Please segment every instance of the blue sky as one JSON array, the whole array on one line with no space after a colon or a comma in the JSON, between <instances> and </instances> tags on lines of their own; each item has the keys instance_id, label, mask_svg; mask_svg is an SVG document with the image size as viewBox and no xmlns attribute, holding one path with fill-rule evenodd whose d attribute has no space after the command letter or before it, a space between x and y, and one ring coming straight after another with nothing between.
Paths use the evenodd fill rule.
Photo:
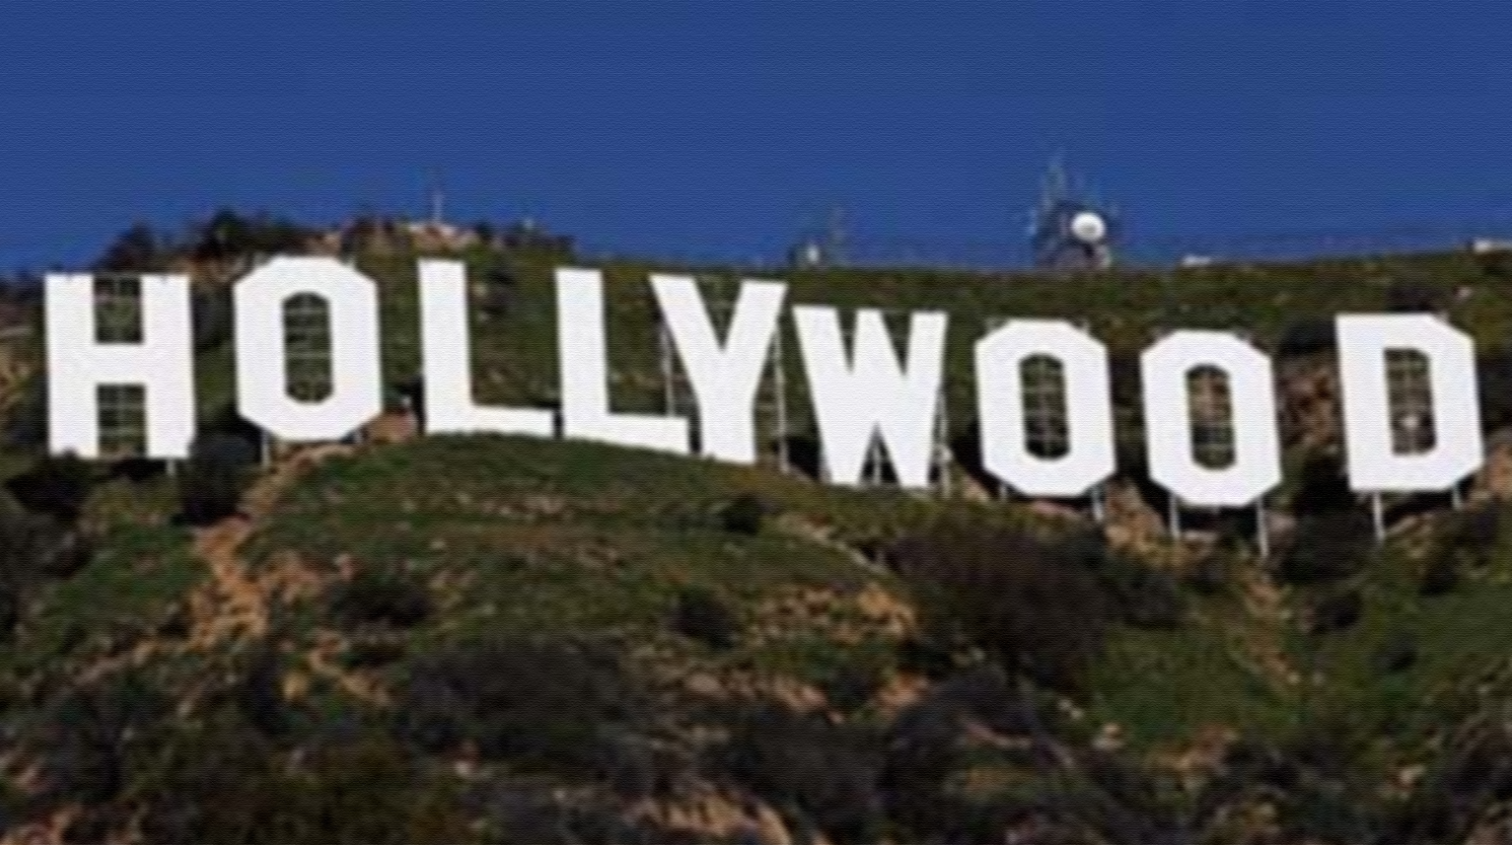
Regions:
<instances>
[{"instance_id":1,"label":"blue sky","mask_svg":"<svg viewBox=\"0 0 1512 845\"><path fill-rule=\"evenodd\" d=\"M1130 239L1210 242L1288 231L1503 224L1512 235L1512 66L1506 49L1512 5L1483 2L1272 0L1267 2L832 0L672 0L180 2L83 0L8 0L0 9L0 267L82 264L133 219L174 227L225 204L325 223L363 210L421 215L432 171L446 186L450 216L462 221L533 216L597 249L656 255L771 256L838 204L853 238L937 244L1019 243L1046 162L1057 151L1125 214Z\"/></svg>"}]
</instances>

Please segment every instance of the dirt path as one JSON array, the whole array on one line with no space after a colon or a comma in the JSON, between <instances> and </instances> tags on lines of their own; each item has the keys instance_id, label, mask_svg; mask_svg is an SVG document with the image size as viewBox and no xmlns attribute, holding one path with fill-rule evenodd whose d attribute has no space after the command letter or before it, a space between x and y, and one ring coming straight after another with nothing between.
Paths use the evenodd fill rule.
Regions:
<instances>
[{"instance_id":1,"label":"dirt path","mask_svg":"<svg viewBox=\"0 0 1512 845\"><path fill-rule=\"evenodd\" d=\"M244 494L242 513L195 532L192 553L208 567L210 578L189 596L191 628L187 647L194 649L211 648L229 638L258 637L266 632L270 598L288 588L289 573L276 570L253 575L239 555L240 549L272 511L281 495L307 470L329 457L353 453L353 447L337 444L316 446L294 454L257 480ZM76 806L63 807L49 818L0 833L0 845L56 845L65 841L65 831L80 809ZM147 639L129 653L94 664L80 676L81 682L110 673L124 665L143 662L165 646L161 641ZM312 655L317 673L334 674L320 669L324 661Z\"/></svg>"},{"instance_id":2,"label":"dirt path","mask_svg":"<svg viewBox=\"0 0 1512 845\"><path fill-rule=\"evenodd\" d=\"M340 444L326 444L301 451L277 465L244 493L242 513L198 531L193 542L193 555L206 564L211 576L208 584L191 598L191 645L208 648L230 636L259 637L266 633L270 592L278 587L276 573L252 574L240 556L240 549L272 511L279 498L297 478L313 466L330 457L353 453L353 447Z\"/></svg>"}]
</instances>

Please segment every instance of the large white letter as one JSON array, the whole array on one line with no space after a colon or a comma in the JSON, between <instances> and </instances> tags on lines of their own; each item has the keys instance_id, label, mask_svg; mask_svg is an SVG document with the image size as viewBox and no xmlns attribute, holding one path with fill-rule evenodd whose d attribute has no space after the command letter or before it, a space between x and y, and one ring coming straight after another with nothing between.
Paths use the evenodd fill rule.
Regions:
<instances>
[{"instance_id":1,"label":"large white letter","mask_svg":"<svg viewBox=\"0 0 1512 845\"><path fill-rule=\"evenodd\" d=\"M555 432L552 412L536 409L478 407L473 398L465 267L460 261L420 260L418 268L424 375L424 420L427 434L485 432L551 437Z\"/></svg>"},{"instance_id":2,"label":"large white letter","mask_svg":"<svg viewBox=\"0 0 1512 845\"><path fill-rule=\"evenodd\" d=\"M1103 344L1067 322L1050 320L1012 320L977 342L975 354L979 420L984 467L1000 479L1028 496L1079 496L1111 475L1116 467L1107 352ZM1033 356L1046 356L1060 362L1064 380L1064 401L1068 434L1067 453L1057 457L1034 456L1027 448L1021 364Z\"/></svg>"},{"instance_id":3,"label":"large white letter","mask_svg":"<svg viewBox=\"0 0 1512 845\"><path fill-rule=\"evenodd\" d=\"M1351 488L1363 492L1444 491L1477 469L1484 460L1473 344L1468 336L1434 316L1426 314L1367 314L1337 316L1337 324L1347 453ZM1424 355L1428 362L1435 442L1433 448L1421 453L1399 454L1394 451L1385 358L1389 349L1412 349Z\"/></svg>"},{"instance_id":4,"label":"large white letter","mask_svg":"<svg viewBox=\"0 0 1512 845\"><path fill-rule=\"evenodd\" d=\"M719 343L694 279L684 276L652 275L651 282L661 312L698 403L698 428L701 454L736 463L753 464L756 459L754 402L786 292L785 284L749 281L743 282L724 344Z\"/></svg>"},{"instance_id":5,"label":"large white letter","mask_svg":"<svg viewBox=\"0 0 1512 845\"><path fill-rule=\"evenodd\" d=\"M146 275L141 277L141 343L96 343L93 276L85 275L48 275L45 280L45 330L49 444L52 454L72 452L83 458L99 457L97 388L107 384L142 385L145 393L146 457L161 459L186 459L195 428L195 404L191 344L189 278L183 275Z\"/></svg>"},{"instance_id":6,"label":"large white letter","mask_svg":"<svg viewBox=\"0 0 1512 845\"><path fill-rule=\"evenodd\" d=\"M1151 477L1187 503L1200 506L1244 506L1253 502L1281 482L1280 455L1272 366L1268 358L1243 340L1219 331L1181 331L1170 334L1142 355L1143 406ZM1188 383L1189 372L1200 367L1214 367L1227 375L1235 457L1229 467L1211 468L1196 462L1192 446L1192 419Z\"/></svg>"},{"instance_id":7,"label":"large white letter","mask_svg":"<svg viewBox=\"0 0 1512 845\"><path fill-rule=\"evenodd\" d=\"M677 417L637 414L618 414L610 412L607 379L606 345L601 274L595 270L575 268L559 268L556 273L558 336L565 436L684 454L690 452L687 420Z\"/></svg>"},{"instance_id":8,"label":"large white letter","mask_svg":"<svg viewBox=\"0 0 1512 845\"><path fill-rule=\"evenodd\" d=\"M874 437L881 437L902 486L921 489L928 486L943 362L947 315L939 312L918 312L911 315L906 372L901 369L881 312L866 308L857 313L852 355L846 353L836 308L798 305L793 311L820 433L824 463L830 483L859 485L867 453Z\"/></svg>"},{"instance_id":9,"label":"large white letter","mask_svg":"<svg viewBox=\"0 0 1512 845\"><path fill-rule=\"evenodd\" d=\"M336 259L324 257L282 257L271 260L237 283L234 291L237 386L240 414L278 438L293 442L340 440L375 417L382 409L381 368L376 285L369 279ZM320 402L304 402L291 398L286 387L284 305L291 297L305 293L321 298L327 305L330 323L332 392Z\"/></svg>"}]
</instances>

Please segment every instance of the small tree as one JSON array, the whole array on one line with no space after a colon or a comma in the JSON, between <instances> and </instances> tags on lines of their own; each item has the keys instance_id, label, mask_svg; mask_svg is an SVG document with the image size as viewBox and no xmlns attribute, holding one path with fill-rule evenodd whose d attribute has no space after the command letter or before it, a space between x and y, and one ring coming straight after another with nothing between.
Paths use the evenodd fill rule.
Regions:
<instances>
[{"instance_id":1,"label":"small tree","mask_svg":"<svg viewBox=\"0 0 1512 845\"><path fill-rule=\"evenodd\" d=\"M674 627L677 632L717 650L729 649L735 645L740 629L739 621L726 602L710 590L698 588L688 588L679 593L674 611Z\"/></svg>"},{"instance_id":2,"label":"small tree","mask_svg":"<svg viewBox=\"0 0 1512 845\"><path fill-rule=\"evenodd\" d=\"M1069 694L1084 692L1088 671L1102 648L1105 632L1116 611L1097 571L1106 563L1106 548L1092 537L1079 535L1046 540L1001 526L946 525L898 544L890 555L920 600L925 637L942 648L979 647L1009 672L1025 675L1044 685Z\"/></svg>"},{"instance_id":3,"label":"small tree","mask_svg":"<svg viewBox=\"0 0 1512 845\"><path fill-rule=\"evenodd\" d=\"M769 510L767 503L758 495L746 493L738 496L729 502L720 512L720 521L724 530L732 533L748 535L756 535L760 533Z\"/></svg>"},{"instance_id":4,"label":"small tree","mask_svg":"<svg viewBox=\"0 0 1512 845\"><path fill-rule=\"evenodd\" d=\"M1305 517L1300 520L1288 548L1280 561L1279 574L1284 580L1294 583L1318 582L1348 576L1360 571L1368 561L1373 549L1373 530L1369 516L1355 511L1332 511Z\"/></svg>"},{"instance_id":5,"label":"small tree","mask_svg":"<svg viewBox=\"0 0 1512 845\"><path fill-rule=\"evenodd\" d=\"M95 263L94 269L98 271L127 273L157 270L172 255L173 246L167 237L159 233L149 224L139 222L119 234Z\"/></svg>"}]
</instances>

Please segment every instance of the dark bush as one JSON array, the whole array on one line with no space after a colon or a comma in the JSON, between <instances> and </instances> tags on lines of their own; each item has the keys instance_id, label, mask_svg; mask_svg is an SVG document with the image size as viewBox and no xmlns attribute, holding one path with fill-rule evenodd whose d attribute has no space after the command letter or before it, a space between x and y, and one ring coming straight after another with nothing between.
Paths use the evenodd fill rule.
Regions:
<instances>
[{"instance_id":1,"label":"dark bush","mask_svg":"<svg viewBox=\"0 0 1512 845\"><path fill-rule=\"evenodd\" d=\"M1340 511L1316 514L1301 519L1279 563L1278 575L1290 583L1303 583L1340 578L1359 572L1369 560L1374 546L1374 529L1369 515L1355 511Z\"/></svg>"},{"instance_id":2,"label":"dark bush","mask_svg":"<svg viewBox=\"0 0 1512 845\"><path fill-rule=\"evenodd\" d=\"M576 773L599 769L609 736L619 733L643 717L647 699L644 692L611 649L597 644L554 639L510 638L464 643L415 662L401 694L396 727L402 737L428 751L446 751L470 741L485 758L508 760L522 767Z\"/></svg>"},{"instance_id":3,"label":"dark bush","mask_svg":"<svg viewBox=\"0 0 1512 845\"><path fill-rule=\"evenodd\" d=\"M1485 278L1498 281L1512 280L1512 254L1505 251L1494 251L1480 256L1477 260L1480 271Z\"/></svg>"},{"instance_id":4,"label":"dark bush","mask_svg":"<svg viewBox=\"0 0 1512 845\"><path fill-rule=\"evenodd\" d=\"M1426 560L1419 583L1419 593L1424 596L1435 596L1447 594L1455 589L1461 581L1460 562L1455 555L1440 552L1432 554Z\"/></svg>"},{"instance_id":5,"label":"dark bush","mask_svg":"<svg viewBox=\"0 0 1512 845\"><path fill-rule=\"evenodd\" d=\"M177 249L171 237L154 229L151 225L139 222L120 232L96 261L93 269L98 272L137 273L161 270L173 257Z\"/></svg>"},{"instance_id":6,"label":"dark bush","mask_svg":"<svg viewBox=\"0 0 1512 845\"><path fill-rule=\"evenodd\" d=\"M189 250L196 261L223 260L240 256L290 254L303 252L308 241L315 232L290 221L260 215L248 217L226 207L215 212L210 219L196 227Z\"/></svg>"},{"instance_id":7,"label":"dark bush","mask_svg":"<svg viewBox=\"0 0 1512 845\"><path fill-rule=\"evenodd\" d=\"M712 591L700 588L687 588L678 593L674 610L673 628L680 634L718 650L730 649L736 644L741 626L737 616L727 603Z\"/></svg>"},{"instance_id":8,"label":"dark bush","mask_svg":"<svg viewBox=\"0 0 1512 845\"><path fill-rule=\"evenodd\" d=\"M1439 288L1425 281L1409 278L1393 280L1387 287L1386 298L1388 310L1396 312L1418 312L1435 313L1441 310L1445 293Z\"/></svg>"},{"instance_id":9,"label":"dark bush","mask_svg":"<svg viewBox=\"0 0 1512 845\"><path fill-rule=\"evenodd\" d=\"M1277 351L1280 358L1289 358L1302 357L1332 351L1336 345L1336 329L1333 319L1319 317L1304 319L1289 325L1282 332Z\"/></svg>"},{"instance_id":10,"label":"dark bush","mask_svg":"<svg viewBox=\"0 0 1512 845\"><path fill-rule=\"evenodd\" d=\"M20 504L28 510L50 516L66 524L73 524L83 511L93 487L93 471L88 463L72 455L44 457L28 471L9 480L5 486Z\"/></svg>"},{"instance_id":11,"label":"dark bush","mask_svg":"<svg viewBox=\"0 0 1512 845\"><path fill-rule=\"evenodd\" d=\"M829 704L842 712L850 712L868 703L887 680L888 667L879 661L862 659L852 659L841 663L828 673L821 682L820 686Z\"/></svg>"},{"instance_id":12,"label":"dark bush","mask_svg":"<svg viewBox=\"0 0 1512 845\"><path fill-rule=\"evenodd\" d=\"M143 457L128 457L110 463L107 477L108 480L123 479L133 484L142 484L165 476L167 471L167 465L165 461L151 459Z\"/></svg>"},{"instance_id":13,"label":"dark bush","mask_svg":"<svg viewBox=\"0 0 1512 845\"><path fill-rule=\"evenodd\" d=\"M1142 399L1141 366L1139 353L1119 350L1110 354L1109 361L1110 387L1114 404L1116 408L1142 409Z\"/></svg>"},{"instance_id":14,"label":"dark bush","mask_svg":"<svg viewBox=\"0 0 1512 845\"><path fill-rule=\"evenodd\" d=\"M232 339L233 313L232 288L228 285L218 285L194 291L192 303L192 334L196 353L204 353L228 343Z\"/></svg>"},{"instance_id":15,"label":"dark bush","mask_svg":"<svg viewBox=\"0 0 1512 845\"><path fill-rule=\"evenodd\" d=\"M12 395L11 403L0 421L0 436L5 444L21 452L33 452L45 449L48 440L47 407L45 379L42 375L33 375L25 380Z\"/></svg>"},{"instance_id":16,"label":"dark bush","mask_svg":"<svg viewBox=\"0 0 1512 845\"><path fill-rule=\"evenodd\" d=\"M69 578L79 573L92 562L94 555L94 542L77 529L50 531L43 531L41 544L34 547L32 569L36 574L57 578Z\"/></svg>"},{"instance_id":17,"label":"dark bush","mask_svg":"<svg viewBox=\"0 0 1512 845\"><path fill-rule=\"evenodd\" d=\"M264 645L253 651L248 658L242 676L233 687L234 699L246 722L267 738L278 738L285 736L291 728L290 718L281 687L281 663L277 650L270 645Z\"/></svg>"},{"instance_id":18,"label":"dark bush","mask_svg":"<svg viewBox=\"0 0 1512 845\"><path fill-rule=\"evenodd\" d=\"M1121 622L1137 628L1170 630L1180 627L1185 611L1185 599L1175 578L1166 573L1154 570L1134 560L1118 557L1106 567L1102 578Z\"/></svg>"},{"instance_id":19,"label":"dark bush","mask_svg":"<svg viewBox=\"0 0 1512 845\"><path fill-rule=\"evenodd\" d=\"M393 664L402 659L406 653L405 645L399 641L384 639L376 640L361 640L351 643L343 657L343 665L353 669L368 668L375 668Z\"/></svg>"},{"instance_id":20,"label":"dark bush","mask_svg":"<svg viewBox=\"0 0 1512 845\"><path fill-rule=\"evenodd\" d=\"M65 578L77 574L91 562L94 552L93 543L80 529L63 526L51 517L24 511L12 501L0 501L0 584L18 601L25 586L38 577Z\"/></svg>"},{"instance_id":21,"label":"dark bush","mask_svg":"<svg viewBox=\"0 0 1512 845\"><path fill-rule=\"evenodd\" d=\"M1418 656L1418 650L1416 639L1410 632L1397 630L1388 635L1377 648L1372 656L1371 664L1376 671L1383 674L1395 674L1406 670L1416 663Z\"/></svg>"},{"instance_id":22,"label":"dark bush","mask_svg":"<svg viewBox=\"0 0 1512 845\"><path fill-rule=\"evenodd\" d=\"M1499 544L1503 504L1495 502L1488 502L1455 512L1444 520L1438 533L1433 553L1438 557L1450 559L1456 563L1477 567L1488 565L1494 560Z\"/></svg>"},{"instance_id":23,"label":"dark bush","mask_svg":"<svg viewBox=\"0 0 1512 845\"><path fill-rule=\"evenodd\" d=\"M721 527L727 532L753 536L760 533L769 512L769 506L763 499L754 494L747 493L736 497L723 508L720 514Z\"/></svg>"},{"instance_id":24,"label":"dark bush","mask_svg":"<svg viewBox=\"0 0 1512 845\"><path fill-rule=\"evenodd\" d=\"M1488 432L1512 427L1512 346L1501 345L1481 353L1477 359L1477 369L1482 427Z\"/></svg>"},{"instance_id":25,"label":"dark bush","mask_svg":"<svg viewBox=\"0 0 1512 845\"><path fill-rule=\"evenodd\" d=\"M0 580L0 643L10 644L15 634L15 629L21 618L21 595L18 586L6 580Z\"/></svg>"},{"instance_id":26,"label":"dark bush","mask_svg":"<svg viewBox=\"0 0 1512 845\"><path fill-rule=\"evenodd\" d=\"M924 636L943 648L980 647L1010 672L1026 674L1041 683L1068 693L1084 692L1087 669L1100 652L1107 623L1117 615L1097 574L1107 555L1101 541L1087 534L1047 540L1003 527L950 524L899 542L890 556L919 599Z\"/></svg>"},{"instance_id":27,"label":"dark bush","mask_svg":"<svg viewBox=\"0 0 1512 845\"><path fill-rule=\"evenodd\" d=\"M505 268L494 268L484 273L484 291L481 306L483 313L489 316L502 319L508 316L517 294L518 283L514 273Z\"/></svg>"},{"instance_id":28,"label":"dark bush","mask_svg":"<svg viewBox=\"0 0 1512 845\"><path fill-rule=\"evenodd\" d=\"M950 703L933 695L923 701L908 708L889 726L885 744L886 753L883 767L878 777L878 788L890 819L911 831L942 831L965 811L957 797L946 790L946 781L958 765L963 754L963 744L958 742L963 727L958 709Z\"/></svg>"},{"instance_id":29,"label":"dark bush","mask_svg":"<svg viewBox=\"0 0 1512 845\"><path fill-rule=\"evenodd\" d=\"M0 501L0 580L15 581L37 572L40 564L53 540L59 532L55 523L45 517L23 511L8 502Z\"/></svg>"},{"instance_id":30,"label":"dark bush","mask_svg":"<svg viewBox=\"0 0 1512 845\"><path fill-rule=\"evenodd\" d=\"M1344 465L1338 457L1333 455L1319 455L1307 458L1301 470L1298 488L1291 502L1291 512L1300 517L1352 510L1357 506L1356 495L1349 485Z\"/></svg>"},{"instance_id":31,"label":"dark bush","mask_svg":"<svg viewBox=\"0 0 1512 845\"><path fill-rule=\"evenodd\" d=\"M1363 615L1364 603L1358 590L1343 590L1324 595L1314 602L1309 615L1309 632L1315 634L1327 634L1345 630L1355 625Z\"/></svg>"},{"instance_id":32,"label":"dark bush","mask_svg":"<svg viewBox=\"0 0 1512 845\"><path fill-rule=\"evenodd\" d=\"M1208 596L1220 595L1228 588L1229 578L1226 564L1220 555L1204 555L1189 566L1185 573L1184 584L1199 595Z\"/></svg>"},{"instance_id":33,"label":"dark bush","mask_svg":"<svg viewBox=\"0 0 1512 845\"><path fill-rule=\"evenodd\" d=\"M1476 714L1451 732L1447 745L1416 785L1410 798L1393 817L1382 841L1405 842L1466 842L1471 826L1484 818L1491 807L1512 798L1512 746L1500 715Z\"/></svg>"},{"instance_id":34,"label":"dark bush","mask_svg":"<svg viewBox=\"0 0 1512 845\"><path fill-rule=\"evenodd\" d=\"M134 675L115 676L66 692L46 707L38 735L42 752L43 797L50 801L97 803L113 799L127 783L126 759L132 746L148 743L170 713L167 699Z\"/></svg>"},{"instance_id":35,"label":"dark bush","mask_svg":"<svg viewBox=\"0 0 1512 845\"><path fill-rule=\"evenodd\" d=\"M877 841L885 818L875 789L881 768L880 743L866 731L833 723L821 712L798 713L776 704L760 702L738 711L721 759L722 767L754 792L776 805L795 807L837 843L867 843Z\"/></svg>"},{"instance_id":36,"label":"dark bush","mask_svg":"<svg viewBox=\"0 0 1512 845\"><path fill-rule=\"evenodd\" d=\"M330 602L331 616L344 626L385 625L397 628L409 628L424 622L433 613L433 604L429 592L422 586L392 576L364 573L353 580L336 588Z\"/></svg>"},{"instance_id":37,"label":"dark bush","mask_svg":"<svg viewBox=\"0 0 1512 845\"><path fill-rule=\"evenodd\" d=\"M237 718L218 714L210 724L181 727L152 764L138 769L129 807L139 819L142 840L165 845L194 845L211 842L238 845L267 842L313 845L392 845L472 841L461 793L445 775L430 771L390 737L365 729L348 738L318 741L306 749L298 766Z\"/></svg>"},{"instance_id":38,"label":"dark bush","mask_svg":"<svg viewBox=\"0 0 1512 845\"><path fill-rule=\"evenodd\" d=\"M240 505L241 497L251 480L255 455L246 441L233 435L215 434L198 438L178 478L181 517L190 525L207 525L236 514Z\"/></svg>"}]
</instances>

